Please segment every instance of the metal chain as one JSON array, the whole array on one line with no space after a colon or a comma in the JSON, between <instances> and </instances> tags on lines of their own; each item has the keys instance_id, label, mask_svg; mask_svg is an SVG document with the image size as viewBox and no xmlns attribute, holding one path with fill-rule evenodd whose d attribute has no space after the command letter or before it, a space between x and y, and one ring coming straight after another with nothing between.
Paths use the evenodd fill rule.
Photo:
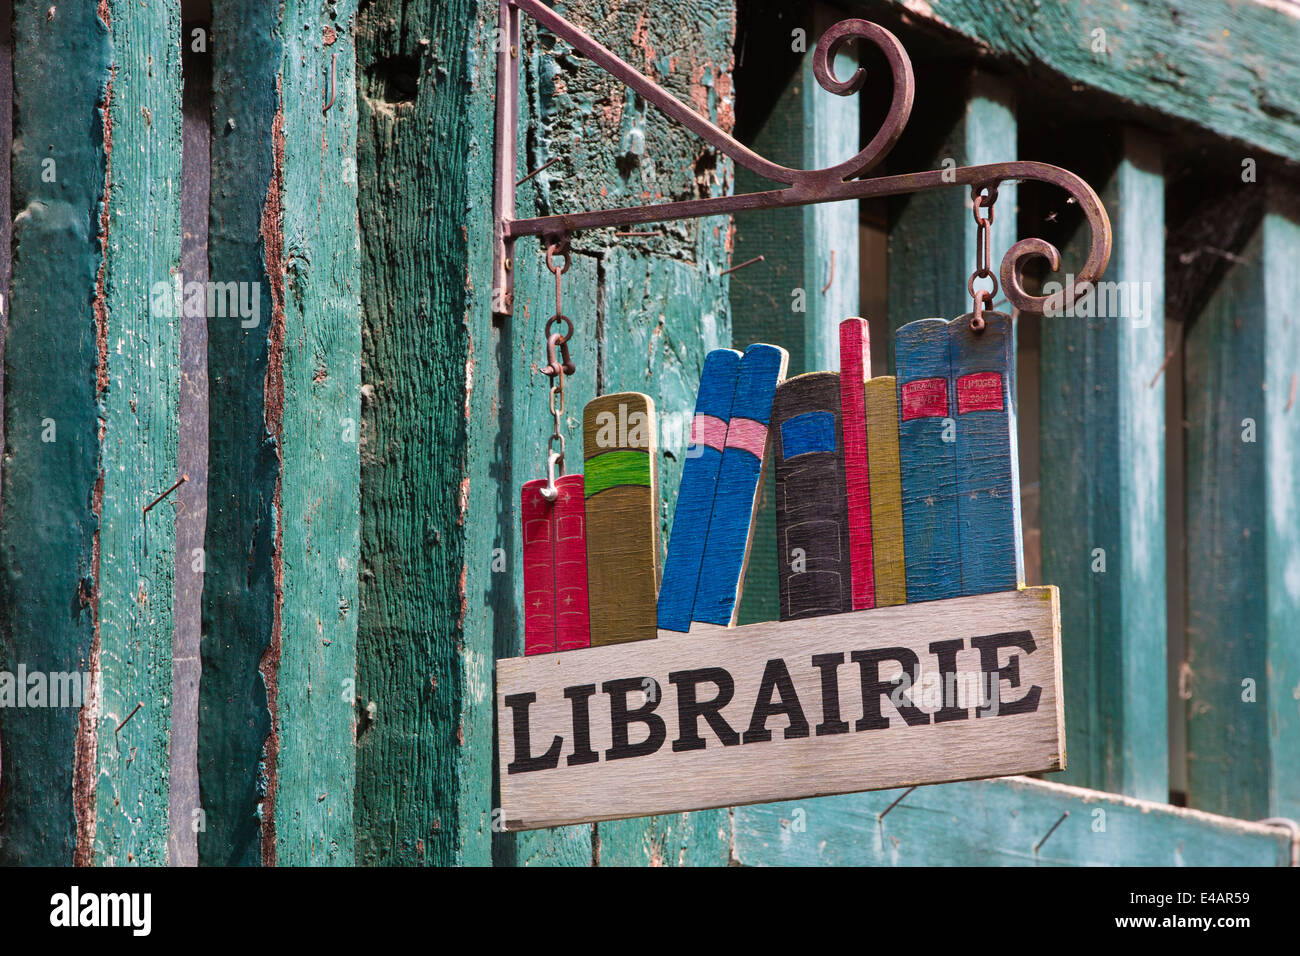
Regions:
<instances>
[{"instance_id":1,"label":"metal chain","mask_svg":"<svg viewBox=\"0 0 1300 956\"><path fill-rule=\"evenodd\" d=\"M973 314L970 324L973 331L982 332L986 324L983 313L991 305L998 290L998 282L990 264L991 226L994 220L994 204L997 198L997 185L972 186L973 214L977 226L976 247L976 267L968 282L968 289L974 301ZM977 279L989 279L992 288L985 290L976 290L974 284ZM981 216L981 210L986 210L987 216Z\"/></svg>"},{"instance_id":2,"label":"metal chain","mask_svg":"<svg viewBox=\"0 0 1300 956\"><path fill-rule=\"evenodd\" d=\"M548 364L539 370L552 379L548 402L553 421L552 433L548 441L547 483L540 491L547 501L555 501L559 493L554 480L565 473L565 440L562 427L565 410L565 378L577 370L571 359L567 344L573 333L573 323L562 311L561 275L569 270L570 258L567 235L548 241L546 252L546 266L555 275L555 312L547 322L544 331ZM558 323L563 323L565 327L563 334L554 330ZM563 256L563 266L557 265L555 256Z\"/></svg>"}]
</instances>

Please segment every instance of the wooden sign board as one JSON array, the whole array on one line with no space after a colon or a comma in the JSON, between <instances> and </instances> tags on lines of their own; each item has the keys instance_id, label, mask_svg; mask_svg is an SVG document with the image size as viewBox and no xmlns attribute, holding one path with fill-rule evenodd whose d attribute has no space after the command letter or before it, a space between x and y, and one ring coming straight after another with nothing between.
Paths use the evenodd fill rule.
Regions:
<instances>
[{"instance_id":1,"label":"wooden sign board","mask_svg":"<svg viewBox=\"0 0 1300 956\"><path fill-rule=\"evenodd\" d=\"M1057 591L1053 586L849 612L801 621L773 622L687 634L661 630L656 640L497 661L497 708L502 809L506 830L514 831L639 816L1060 769L1065 763Z\"/></svg>"}]
</instances>

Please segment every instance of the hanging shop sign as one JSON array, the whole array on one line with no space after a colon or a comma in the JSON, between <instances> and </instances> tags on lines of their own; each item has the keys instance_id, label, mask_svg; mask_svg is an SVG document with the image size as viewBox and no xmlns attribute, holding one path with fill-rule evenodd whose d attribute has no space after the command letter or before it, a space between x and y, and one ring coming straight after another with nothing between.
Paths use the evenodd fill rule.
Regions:
<instances>
[{"instance_id":1,"label":"hanging shop sign","mask_svg":"<svg viewBox=\"0 0 1300 956\"><path fill-rule=\"evenodd\" d=\"M520 493L525 656L496 663L500 805L509 830L1059 769L1065 765L1058 595L1054 587L1024 587L1014 397L1014 336L1011 316L991 308L999 284L990 262L989 235L1000 182L1039 178L1067 189L1092 226L1092 246L1074 288L1093 283L1110 257L1110 225L1097 196L1080 178L1053 166L1018 162L870 179L856 178L880 161L906 124L914 91L910 63L895 37L865 20L845 20L824 34L813 57L821 87L845 96L862 87L862 71L841 82L828 67L839 45L854 37L881 48L894 71L894 105L883 127L859 155L828 170L804 171L777 166L754 154L536 0L502 0L497 137L497 312L511 313L514 243L519 236L539 235L556 282L556 310L545 331L552 427L546 476L524 483ZM650 397L632 392L603 395L587 404L582 417L582 474L567 474L564 379L577 371L567 349L574 323L562 313L561 278L568 267L568 237L577 230L918 191L956 184L970 186L976 233L971 312L954 320L922 319L899 328L894 341L898 375L872 379L866 321L849 317L840 326L840 369L786 378L787 353L768 343L710 352L705 358L667 549L661 548L655 410ZM789 187L770 192L528 219L514 219L517 52L521 11L748 168ZM780 621L735 626L765 480L775 503ZM1026 294L1020 281L1025 259L1040 255L1058 270L1059 252L1041 239L1017 242L1002 260L1001 283L1013 307L1041 312L1046 300Z\"/></svg>"}]
</instances>

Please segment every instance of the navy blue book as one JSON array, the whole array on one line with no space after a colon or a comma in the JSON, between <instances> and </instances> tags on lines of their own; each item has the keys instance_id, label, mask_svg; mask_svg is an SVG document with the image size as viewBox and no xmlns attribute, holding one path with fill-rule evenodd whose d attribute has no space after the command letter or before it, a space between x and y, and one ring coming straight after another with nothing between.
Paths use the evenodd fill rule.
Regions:
<instances>
[{"instance_id":1,"label":"navy blue book","mask_svg":"<svg viewBox=\"0 0 1300 956\"><path fill-rule=\"evenodd\" d=\"M776 489L776 510L781 621L852 611L852 585L839 374L830 371L799 375L778 386L772 412Z\"/></svg>"}]
</instances>

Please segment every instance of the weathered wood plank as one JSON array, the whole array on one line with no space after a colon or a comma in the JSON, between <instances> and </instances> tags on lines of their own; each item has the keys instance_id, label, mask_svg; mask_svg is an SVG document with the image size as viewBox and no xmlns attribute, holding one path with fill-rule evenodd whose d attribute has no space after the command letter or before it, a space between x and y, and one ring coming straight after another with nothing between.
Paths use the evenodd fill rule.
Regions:
<instances>
[{"instance_id":1,"label":"weathered wood plank","mask_svg":"<svg viewBox=\"0 0 1300 956\"><path fill-rule=\"evenodd\" d=\"M125 0L110 0L106 8L115 66L109 91L108 184L102 228L107 230L101 289L104 327L100 347L102 426L100 521L98 548L98 654L100 693L97 718L96 813L93 860L103 865L166 864L169 811L175 516L175 498L142 510L177 481L180 361L181 299L173 282L181 261L181 13L179 0L143 5Z\"/></svg>"},{"instance_id":2,"label":"weathered wood plank","mask_svg":"<svg viewBox=\"0 0 1300 956\"><path fill-rule=\"evenodd\" d=\"M839 369L838 322L859 313L858 202L752 212L737 219L732 264L744 263L761 254L765 259L730 276L734 317L733 345L741 349L758 340L781 346L790 353L788 376ZM747 3L740 11L737 73L747 90L746 101L738 104L741 139L771 161L798 168L820 168L842 161L859 150L860 97L840 97L822 90L812 72L812 58L818 36L840 16L825 4L795 5L780 0ZM780 603L771 457L770 452L740 614L740 623L779 619ZM735 171L737 193L773 188L771 183L740 167ZM837 76L851 75L853 49L848 47L835 58Z\"/></svg>"},{"instance_id":3,"label":"weathered wood plank","mask_svg":"<svg viewBox=\"0 0 1300 956\"><path fill-rule=\"evenodd\" d=\"M474 754L486 749L483 767L490 765L490 708L484 742L476 744L465 716L482 700L493 635L466 646L465 634L484 613L487 602L466 597L504 587L519 567L507 560L510 541L466 526L466 515L492 469L503 494L516 494L489 439L472 462L467 458L471 413L484 431L511 427L484 400L495 402L493 345L482 337L487 321L470 323L474 288L491 284L471 257L470 237L479 226L490 231L491 181L478 184L488 198L475 208L470 175L483 164L491 169L491 102L492 70L473 69L475 52L491 64L491 37L479 32L483 18L497 19L489 3L380 0L358 14L358 163L363 323L362 500L357 682L361 702L377 706L361 719L357 745L357 863L398 865L482 862L488 857L490 774L474 779ZM515 511L505 508L503 530Z\"/></svg>"},{"instance_id":4,"label":"weathered wood plank","mask_svg":"<svg viewBox=\"0 0 1300 956\"><path fill-rule=\"evenodd\" d=\"M198 695L201 672L202 607L204 575L203 550L207 511L208 435L207 307L181 319L181 381L179 414L178 469L190 478L176 492L176 587L174 617L170 757L170 804L169 865L196 866L198 857L196 824L200 819L197 754ZM182 25L183 128L181 218L182 241L181 270L187 281L208 282L208 229L212 127L210 12L208 8L201 19L186 19ZM183 16L191 16L188 3L183 5Z\"/></svg>"},{"instance_id":5,"label":"weathered wood plank","mask_svg":"<svg viewBox=\"0 0 1300 956\"><path fill-rule=\"evenodd\" d=\"M1118 131L1092 176L1112 219L1116 248L1096 296L1066 306L1066 315L1042 318L1040 417L1043 580L1061 587L1070 764L1061 781L1153 800L1168 800L1168 760L1165 683L1164 384L1159 372L1164 360L1164 180L1159 145L1135 131ZM1075 262L1089 238L1077 234L1062 251L1065 262Z\"/></svg>"},{"instance_id":6,"label":"weathered wood plank","mask_svg":"<svg viewBox=\"0 0 1300 956\"><path fill-rule=\"evenodd\" d=\"M977 233L969 188L953 187L889 200L887 298L890 333L910 322L929 317L953 318L971 309L968 280L975 267ZM1014 88L1005 80L981 71L934 66L918 73L913 118L887 162L889 172L898 173L1004 161L1015 152L1017 137ZM999 188L989 237L996 272L1001 254L1018 239L1016 219L1017 188L1008 182ZM892 333L889 342L877 345L888 349L890 370L895 368L895 343Z\"/></svg>"},{"instance_id":7,"label":"weathered wood plank","mask_svg":"<svg viewBox=\"0 0 1300 956\"><path fill-rule=\"evenodd\" d=\"M1295 575L1300 564L1300 510L1294 480L1300 437L1300 410L1296 409L1296 377L1300 362L1295 305L1300 292L1294 265L1300 252L1300 207L1281 185L1245 185L1244 190L1268 190L1262 220L1186 333L1185 381L1187 432L1187 639L1188 805L1250 819L1300 816L1300 719L1295 698L1300 681L1300 647L1295 640L1300 601Z\"/></svg>"},{"instance_id":8,"label":"weathered wood plank","mask_svg":"<svg viewBox=\"0 0 1300 956\"><path fill-rule=\"evenodd\" d=\"M220 2L213 12L217 37L236 29L258 35L250 44L217 43L214 115L224 143L213 151L212 281L226 281L217 264L269 291L257 323L212 317L209 322L213 459L230 463L231 472L210 480L209 571L213 595L205 610L206 650L201 701L201 787L212 787L221 821L200 847L204 858L220 862L349 863L353 860L352 803L354 755L360 393L355 155L356 118L352 21L356 5L343 3L322 14L304 0L268 12Z\"/></svg>"},{"instance_id":9,"label":"weathered wood plank","mask_svg":"<svg viewBox=\"0 0 1300 956\"><path fill-rule=\"evenodd\" d=\"M0 668L10 671L90 673L97 620L97 536L100 498L96 491L101 469L97 400L106 381L99 338L106 334L100 234L106 163L103 108L112 55L109 33L90 4L68 6L52 21L33 4L14 11L13 262L6 345L3 518L0 529ZM0 836L0 863L70 865L78 849L79 827L88 851L94 831L94 748L98 727L93 707L5 707L0 718L3 752L4 831Z\"/></svg>"},{"instance_id":10,"label":"weathered wood plank","mask_svg":"<svg viewBox=\"0 0 1300 956\"><path fill-rule=\"evenodd\" d=\"M518 243L515 258L515 317L503 334L501 375L507 407L512 407L507 485L516 489L525 482L546 475L548 447L553 422L549 410L549 391L552 380L538 370L546 363L544 328L554 309L554 278L546 268L539 244L530 240ZM565 383L565 413L561 422L566 441L566 471L582 474L584 445L583 412L587 403L596 397L596 369L598 365L598 342L591 319L599 286L598 263L594 256L574 255L562 281L565 309L575 322L575 333L568 346L577 370ZM591 865L591 826L576 826L519 835L499 834L493 860L499 865ZM511 606L497 612L512 622L495 649L495 660L523 653L523 589L517 505L511 503L511 529L497 540L508 557L511 579L506 587ZM482 691L491 699L491 680ZM490 760L494 748L485 742Z\"/></svg>"},{"instance_id":11,"label":"weathered wood plank","mask_svg":"<svg viewBox=\"0 0 1300 956\"><path fill-rule=\"evenodd\" d=\"M578 383L585 377L603 393L628 390L648 393L659 412L660 547L667 543L702 363L707 350L732 344L726 278L719 276L731 237L726 221L703 220L651 227L649 236L614 236L614 230L598 230L574 240L577 253L598 258L598 292L565 288L566 313L574 304L579 339L599 335L599 366L579 364ZM528 43L529 27L525 17L525 93L537 135L521 161L520 171L533 170L555 156L565 157L521 189L520 209L540 212L723 194L731 189L732 163L596 70ZM729 0L666 3L649 16L641 5L586 0L568 5L564 13L664 86L726 127L732 124L733 3ZM603 860L686 862L725 860L725 840L716 844L726 811L711 811L703 822L678 815L599 827L598 854ZM694 852L662 851L695 839ZM522 859L536 835L520 835ZM525 346L531 355L541 336L528 333ZM578 859L563 848L555 850L553 859ZM549 316L551 291L542 297ZM516 415L525 424L538 419Z\"/></svg>"},{"instance_id":12,"label":"weathered wood plank","mask_svg":"<svg viewBox=\"0 0 1300 956\"><path fill-rule=\"evenodd\" d=\"M662 866L666 865L719 867L728 865L731 831L730 814L727 808L630 820L601 822L594 826L594 862L601 866Z\"/></svg>"},{"instance_id":13,"label":"weathered wood plank","mask_svg":"<svg viewBox=\"0 0 1300 956\"><path fill-rule=\"evenodd\" d=\"M772 622L563 653L498 661L499 760L504 823L511 830L825 794L1057 769L1062 764L1064 740L1056 593L1053 588L1033 588L950 600L860 611L811 620Z\"/></svg>"},{"instance_id":14,"label":"weathered wood plank","mask_svg":"<svg viewBox=\"0 0 1300 956\"><path fill-rule=\"evenodd\" d=\"M980 51L1026 66L1033 75L1050 77L1063 84L1081 84L1111 94L1126 108L1137 107L1223 137L1249 143L1291 162L1300 148L1300 19L1289 5L1270 2L1223 3L1218 0L1095 0L1086 4L1050 3L1027 5L1016 0L869 0L857 4L859 15L900 16L911 23L936 26L949 35L955 34Z\"/></svg>"},{"instance_id":15,"label":"weathered wood plank","mask_svg":"<svg viewBox=\"0 0 1300 956\"><path fill-rule=\"evenodd\" d=\"M359 552L359 436L360 402L359 241L357 226L355 51L352 38L357 0L341 0L328 6L300 0L284 4L284 49L282 95L284 151L281 233L284 245L283 339L279 343L273 325L267 399L268 420L278 411L280 463L278 523L282 536L276 560L281 597L277 685L276 862L291 865L353 863L353 797L357 703L355 697L356 618ZM282 397L276 393L276 361L282 362Z\"/></svg>"},{"instance_id":16,"label":"weathered wood plank","mask_svg":"<svg viewBox=\"0 0 1300 956\"><path fill-rule=\"evenodd\" d=\"M0 163L0 295L4 296L0 308L0 449L4 448L4 343L9 314L9 298L11 271L13 222L11 184L11 163ZM12 0L0 0L0 155L9 156L12 150L13 122L13 71ZM0 469L0 495L3 490L3 469Z\"/></svg>"},{"instance_id":17,"label":"weathered wood plank","mask_svg":"<svg viewBox=\"0 0 1300 956\"><path fill-rule=\"evenodd\" d=\"M262 753L272 725L266 685L259 664L271 640L276 595L272 567L276 452L266 433L264 394L268 355L267 338L283 277L268 273L279 259L271 240L264 251L261 229L264 206L278 203L282 162L271 133L280 107L275 81L283 48L273 8L248 0L215 0L213 7L213 86L209 247L210 281L242 283L258 305L256 317L210 317L208 324L209 411L209 463L221 463L209 470L199 698L198 764L204 825L197 843L202 864L249 865L262 861L263 836L259 805L269 786ZM241 42L224 43L221 36L238 32Z\"/></svg>"},{"instance_id":18,"label":"weathered wood plank","mask_svg":"<svg viewBox=\"0 0 1300 956\"><path fill-rule=\"evenodd\" d=\"M1291 837L1285 830L1107 793L1021 777L1000 779L796 801L736 809L735 855L743 865L970 866L1289 866L1291 855Z\"/></svg>"}]
</instances>

